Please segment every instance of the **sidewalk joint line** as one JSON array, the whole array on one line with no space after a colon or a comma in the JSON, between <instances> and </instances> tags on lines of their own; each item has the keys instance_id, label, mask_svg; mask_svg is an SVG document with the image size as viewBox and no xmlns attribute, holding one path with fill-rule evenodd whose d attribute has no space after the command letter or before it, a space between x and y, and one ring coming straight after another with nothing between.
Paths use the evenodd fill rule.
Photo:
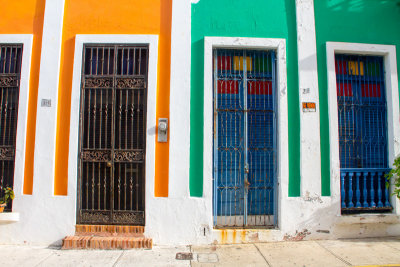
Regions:
<instances>
[{"instance_id":1,"label":"sidewalk joint line","mask_svg":"<svg viewBox=\"0 0 400 267\"><path fill-rule=\"evenodd\" d=\"M254 243L253 244L261 255L269 267L273 267L272 266L268 261L264 255L263 255L258 246Z\"/></svg>"},{"instance_id":2,"label":"sidewalk joint line","mask_svg":"<svg viewBox=\"0 0 400 267\"><path fill-rule=\"evenodd\" d=\"M50 255L49 255L43 259L37 264L36 263L35 267L39 266L52 256L55 255L55 252L51 251Z\"/></svg>"},{"instance_id":3,"label":"sidewalk joint line","mask_svg":"<svg viewBox=\"0 0 400 267\"><path fill-rule=\"evenodd\" d=\"M122 252L118 257L112 266L115 267L116 265L124 254L125 254L125 250L122 251Z\"/></svg>"},{"instance_id":4,"label":"sidewalk joint line","mask_svg":"<svg viewBox=\"0 0 400 267\"><path fill-rule=\"evenodd\" d=\"M332 252L332 251L321 244L317 241L313 241L315 242L321 247L327 251L335 257L340 260L344 263L349 266L351 266L353 265L341 257Z\"/></svg>"},{"instance_id":5,"label":"sidewalk joint line","mask_svg":"<svg viewBox=\"0 0 400 267\"><path fill-rule=\"evenodd\" d=\"M399 251L400 251L400 249L396 248L398 247L392 246L389 244L386 243L388 242L382 242L383 245L391 249L393 249Z\"/></svg>"}]
</instances>

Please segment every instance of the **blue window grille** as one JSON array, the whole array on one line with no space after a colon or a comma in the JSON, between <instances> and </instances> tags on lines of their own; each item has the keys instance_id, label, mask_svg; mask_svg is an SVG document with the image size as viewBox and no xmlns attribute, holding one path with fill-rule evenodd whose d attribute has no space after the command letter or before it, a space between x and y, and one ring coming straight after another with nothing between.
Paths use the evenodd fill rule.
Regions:
<instances>
[{"instance_id":1,"label":"blue window grille","mask_svg":"<svg viewBox=\"0 0 400 267\"><path fill-rule=\"evenodd\" d=\"M385 185L385 174L389 171L388 164L387 119L387 113L383 57L375 56L345 55L337 54L335 58L335 64L337 88L340 163L341 171L341 203L342 213L376 212L389 211L393 208L390 204L389 191Z\"/></svg>"},{"instance_id":2,"label":"blue window grille","mask_svg":"<svg viewBox=\"0 0 400 267\"><path fill-rule=\"evenodd\" d=\"M242 226L271 226L276 225L275 191L276 175L276 103L275 80L275 51L220 49L215 49L213 55L214 85L214 150L213 203L214 223L216 227Z\"/></svg>"}]
</instances>

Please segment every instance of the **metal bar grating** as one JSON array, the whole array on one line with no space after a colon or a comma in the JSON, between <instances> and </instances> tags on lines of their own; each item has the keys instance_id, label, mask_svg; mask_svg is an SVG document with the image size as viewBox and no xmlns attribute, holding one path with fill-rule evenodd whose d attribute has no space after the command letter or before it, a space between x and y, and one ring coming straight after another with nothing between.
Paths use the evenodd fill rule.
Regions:
<instances>
[{"instance_id":1,"label":"metal bar grating","mask_svg":"<svg viewBox=\"0 0 400 267\"><path fill-rule=\"evenodd\" d=\"M275 51L221 49L214 49L214 179L213 193L214 225L218 227L237 226L271 226L275 224L275 194L276 140L275 61Z\"/></svg>"},{"instance_id":2,"label":"metal bar grating","mask_svg":"<svg viewBox=\"0 0 400 267\"><path fill-rule=\"evenodd\" d=\"M83 223L110 224L144 224L144 164L146 141L145 135L146 127L146 112L148 46L102 45L85 45L84 52L80 129L80 159L79 206L78 222Z\"/></svg>"},{"instance_id":3,"label":"metal bar grating","mask_svg":"<svg viewBox=\"0 0 400 267\"><path fill-rule=\"evenodd\" d=\"M387 135L387 113L383 58L378 56L345 55L337 54L335 58L337 89L339 135L339 146L341 173L341 180L342 212L360 212L386 209L391 210L388 191L385 186L384 174L388 172Z\"/></svg>"},{"instance_id":4,"label":"metal bar grating","mask_svg":"<svg viewBox=\"0 0 400 267\"><path fill-rule=\"evenodd\" d=\"M0 44L0 198L3 197L3 188L8 186L13 187L14 181L14 171L15 155L16 137L18 113L19 92L23 44ZM11 211L12 207L11 201L4 210Z\"/></svg>"}]
</instances>

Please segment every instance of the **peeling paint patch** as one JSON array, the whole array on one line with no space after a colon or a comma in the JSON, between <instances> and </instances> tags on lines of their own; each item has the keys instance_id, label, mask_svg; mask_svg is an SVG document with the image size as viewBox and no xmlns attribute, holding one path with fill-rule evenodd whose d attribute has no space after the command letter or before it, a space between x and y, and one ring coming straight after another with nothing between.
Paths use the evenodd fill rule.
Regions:
<instances>
[{"instance_id":1,"label":"peeling paint patch","mask_svg":"<svg viewBox=\"0 0 400 267\"><path fill-rule=\"evenodd\" d=\"M259 235L258 233L254 233L250 235L249 234L249 238L251 242L259 242Z\"/></svg>"},{"instance_id":2,"label":"peeling paint patch","mask_svg":"<svg viewBox=\"0 0 400 267\"><path fill-rule=\"evenodd\" d=\"M284 241L302 241L306 236L311 234L312 233L307 230L308 229L304 229L304 230L300 232L296 231L297 232L293 235L288 234L286 233L283 238Z\"/></svg>"},{"instance_id":3,"label":"peeling paint patch","mask_svg":"<svg viewBox=\"0 0 400 267\"><path fill-rule=\"evenodd\" d=\"M305 196L304 195L303 200L308 202L312 202L315 203L313 202L323 203L323 202L320 196L319 196L315 194L314 196L310 196L310 192L308 191L306 191Z\"/></svg>"}]
</instances>

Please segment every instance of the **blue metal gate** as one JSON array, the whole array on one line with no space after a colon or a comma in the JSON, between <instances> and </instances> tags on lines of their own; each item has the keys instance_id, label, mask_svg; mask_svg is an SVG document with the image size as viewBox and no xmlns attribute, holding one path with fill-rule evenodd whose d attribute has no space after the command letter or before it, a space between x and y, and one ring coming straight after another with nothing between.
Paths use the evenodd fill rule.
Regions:
<instances>
[{"instance_id":1,"label":"blue metal gate","mask_svg":"<svg viewBox=\"0 0 400 267\"><path fill-rule=\"evenodd\" d=\"M335 55L337 90L339 133L339 146L341 173L341 201L342 213L368 212L375 211L390 211L392 208L389 201L389 192L385 185L386 180L384 176L388 171L387 114L385 84L383 62L383 57L351 55Z\"/></svg>"},{"instance_id":2,"label":"blue metal gate","mask_svg":"<svg viewBox=\"0 0 400 267\"><path fill-rule=\"evenodd\" d=\"M276 102L275 79L275 51L221 49L215 49L213 54L214 86L214 151L213 202L214 226L219 227L271 226L276 225L276 185Z\"/></svg>"}]
</instances>

